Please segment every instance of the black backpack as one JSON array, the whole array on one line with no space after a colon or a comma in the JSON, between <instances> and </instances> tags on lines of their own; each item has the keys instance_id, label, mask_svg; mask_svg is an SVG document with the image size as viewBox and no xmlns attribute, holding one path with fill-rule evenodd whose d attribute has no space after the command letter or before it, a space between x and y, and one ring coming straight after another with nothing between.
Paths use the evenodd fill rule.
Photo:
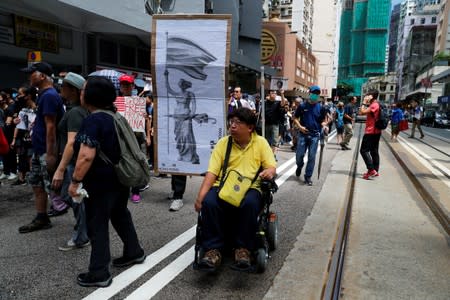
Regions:
<instances>
[{"instance_id":1,"label":"black backpack","mask_svg":"<svg viewBox=\"0 0 450 300\"><path fill-rule=\"evenodd\" d=\"M375 122L375 127L380 130L382 130L386 129L388 125L389 119L386 113L385 112L385 108L383 105L379 104L379 116L377 120Z\"/></svg>"}]
</instances>

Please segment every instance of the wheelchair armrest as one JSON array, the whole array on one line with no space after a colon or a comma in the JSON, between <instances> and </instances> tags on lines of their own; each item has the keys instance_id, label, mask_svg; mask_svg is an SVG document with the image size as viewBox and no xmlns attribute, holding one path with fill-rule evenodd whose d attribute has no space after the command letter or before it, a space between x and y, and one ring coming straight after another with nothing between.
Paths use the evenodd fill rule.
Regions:
<instances>
[{"instance_id":1,"label":"wheelchair armrest","mask_svg":"<svg viewBox=\"0 0 450 300\"><path fill-rule=\"evenodd\" d=\"M274 178L270 180L261 179L261 188L263 192L270 192L274 193L278 190L278 186L276 183Z\"/></svg>"}]
</instances>

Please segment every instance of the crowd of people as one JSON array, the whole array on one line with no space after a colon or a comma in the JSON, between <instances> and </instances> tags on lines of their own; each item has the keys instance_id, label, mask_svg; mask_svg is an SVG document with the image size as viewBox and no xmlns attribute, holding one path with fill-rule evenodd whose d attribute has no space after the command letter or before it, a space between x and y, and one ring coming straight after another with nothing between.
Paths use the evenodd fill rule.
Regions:
<instances>
[{"instance_id":1,"label":"crowd of people","mask_svg":"<svg viewBox=\"0 0 450 300\"><path fill-rule=\"evenodd\" d=\"M32 221L18 229L21 234L51 228L50 217L60 215L72 208L76 225L69 239L58 248L63 252L92 245L88 272L78 275L77 282L83 286L110 286L112 279L109 267L111 261L108 227L110 221L124 244L123 256L112 260L113 267L124 267L143 262L147 256L140 244L127 204L129 200L138 204L141 200L141 192L149 188L149 184L128 188L119 182L113 166L120 158L120 150L112 113L118 112L114 104L117 96L116 86L107 78L99 76L84 77L73 72L66 73L59 90L55 89L52 66L42 61L22 70L29 75L29 84L19 88L16 93L0 92L0 125L5 133L10 147L9 153L1 158L3 169L0 179L12 181L12 185L30 184L34 195L36 214ZM357 98L353 97L346 105L340 101L336 106L320 97L321 89L315 85L310 87L307 99L298 98L287 100L282 89L270 90L266 98L263 114L260 96L256 94L253 100L248 99L239 86L231 88L228 102L227 121L228 135L219 140L212 152L207 171L200 188L194 205L197 212L201 212L204 226L202 244L205 254L200 263L205 269L214 270L220 265L225 241L225 228L233 215L238 225L232 235L235 265L245 270L251 264L258 214L261 209L261 191L259 185L261 179L271 180L275 177L277 154L280 144L288 144L296 154L296 176L300 177L304 166L304 157L308 152L308 160L304 173L304 184L311 187L316 154L321 139L326 140L334 123L337 133L337 142L343 150L348 150L356 113L367 115L366 127L360 151L368 170L362 177L366 179L379 176L378 146L381 130L374 127L381 107L376 100L378 92L368 92L358 113L356 109ZM219 192L231 171L238 172L241 176L253 179L237 208L223 199ZM145 145L149 160L149 167L153 165L154 148L152 120L153 116L153 96L143 91L139 95L146 97L145 133L136 133L136 139L140 145ZM171 175L170 211L179 211L183 206L183 195L186 189L187 175ZM134 88L134 76L124 75L119 78L121 96L131 96ZM397 108L393 110L391 123L393 135L398 135L398 122L403 119L403 112ZM180 88L194 102L188 82L179 82ZM193 147L184 152L194 164L198 158ZM189 126L184 119L176 121L180 127ZM78 201L84 191L87 198L83 201ZM194 109L183 104L182 111ZM49 198L52 206L48 212Z\"/></svg>"}]
</instances>

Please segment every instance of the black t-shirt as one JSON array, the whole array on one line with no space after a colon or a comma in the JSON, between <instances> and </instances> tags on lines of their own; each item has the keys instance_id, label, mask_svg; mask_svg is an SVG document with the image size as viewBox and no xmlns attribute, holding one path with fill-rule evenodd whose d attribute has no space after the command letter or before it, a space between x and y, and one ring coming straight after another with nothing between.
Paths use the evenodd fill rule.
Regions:
<instances>
[{"instance_id":1,"label":"black t-shirt","mask_svg":"<svg viewBox=\"0 0 450 300\"><path fill-rule=\"evenodd\" d=\"M58 152L61 156L67 143L67 136L68 132L78 132L82 125L83 121L88 115L88 111L84 108L80 106L75 106L71 108L67 107L67 110L58 124L57 130L58 136Z\"/></svg>"},{"instance_id":2,"label":"black t-shirt","mask_svg":"<svg viewBox=\"0 0 450 300\"><path fill-rule=\"evenodd\" d=\"M280 124L284 115L284 110L282 106L281 105L281 101L275 101L269 100L265 101L265 124L270 125L275 125Z\"/></svg>"}]
</instances>

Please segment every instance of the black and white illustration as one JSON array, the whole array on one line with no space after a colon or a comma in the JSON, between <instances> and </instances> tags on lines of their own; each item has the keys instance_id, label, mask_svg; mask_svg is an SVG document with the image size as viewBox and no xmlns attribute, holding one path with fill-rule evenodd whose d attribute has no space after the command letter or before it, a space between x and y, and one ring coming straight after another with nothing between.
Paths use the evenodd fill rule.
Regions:
<instances>
[{"instance_id":1,"label":"black and white illustration","mask_svg":"<svg viewBox=\"0 0 450 300\"><path fill-rule=\"evenodd\" d=\"M188 19L181 19L169 20L156 20L155 72L157 116L157 164L159 172L193 174L200 174L206 171L211 151L216 142L225 134L225 72L227 52L227 35L228 25L227 20L207 19L194 20Z\"/></svg>"}]
</instances>

